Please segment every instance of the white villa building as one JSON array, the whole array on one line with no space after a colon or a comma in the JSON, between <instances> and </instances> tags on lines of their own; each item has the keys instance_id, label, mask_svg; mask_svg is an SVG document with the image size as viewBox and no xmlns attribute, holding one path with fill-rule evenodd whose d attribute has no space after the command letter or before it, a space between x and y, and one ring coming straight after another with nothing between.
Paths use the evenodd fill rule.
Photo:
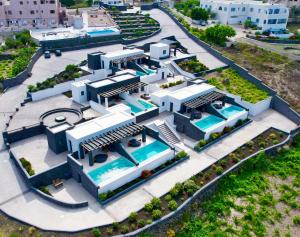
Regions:
<instances>
[{"instance_id":1,"label":"white villa building","mask_svg":"<svg viewBox=\"0 0 300 237\"><path fill-rule=\"evenodd\" d=\"M289 11L287 7L282 5L276 4L264 3L259 1L233 0L228 1L226 0L201 0L200 6L205 9L209 9L217 14L217 19L223 24L243 24L246 20L250 20L264 31L271 30L275 31L278 30L286 29L287 22L289 14Z\"/></svg>"}]
</instances>

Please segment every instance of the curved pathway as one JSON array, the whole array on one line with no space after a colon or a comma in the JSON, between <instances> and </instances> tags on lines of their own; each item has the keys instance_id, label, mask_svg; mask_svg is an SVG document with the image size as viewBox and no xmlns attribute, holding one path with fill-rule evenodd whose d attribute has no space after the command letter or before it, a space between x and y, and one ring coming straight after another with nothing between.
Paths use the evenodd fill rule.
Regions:
<instances>
[{"instance_id":1,"label":"curved pathway","mask_svg":"<svg viewBox=\"0 0 300 237\"><path fill-rule=\"evenodd\" d=\"M0 153L0 172L1 176L0 183L0 207L3 212L17 219L45 230L57 230L71 232L108 224L117 221L123 221L131 212L139 210L155 196L161 196L167 192L177 182L181 182L185 180L209 166L225 155L232 151L242 144L256 136L271 126L277 127L286 131L292 130L296 126L283 116L274 111L270 110L257 117L254 120L254 122L218 143L204 152L198 154L191 150L188 150L191 158L134 190L105 206L100 206L96 200L84 191L73 194L74 196L79 195L85 198L89 203L88 207L77 209L69 209L57 206L41 198L28 190L9 157L7 151L2 150ZM1 130L4 130L5 124L10 114L14 112L15 108L25 97L27 85L42 80L59 72L68 64L73 63L77 63L86 58L86 53L101 50L105 52L121 49L123 45L115 45L97 48L68 52L64 53L62 57L58 58L53 56L49 61L41 57L34 66L32 77L28 79L21 85L10 89L0 97L0 124ZM186 36L178 26L164 13L159 10L155 9L150 11L151 16L158 20L161 23L162 29L161 33L151 38L138 43L143 44L149 42L154 42L163 37L175 35L180 42L188 48L189 52L197 54L198 59L204 62L211 67L218 67L222 63L212 56Z\"/></svg>"}]
</instances>

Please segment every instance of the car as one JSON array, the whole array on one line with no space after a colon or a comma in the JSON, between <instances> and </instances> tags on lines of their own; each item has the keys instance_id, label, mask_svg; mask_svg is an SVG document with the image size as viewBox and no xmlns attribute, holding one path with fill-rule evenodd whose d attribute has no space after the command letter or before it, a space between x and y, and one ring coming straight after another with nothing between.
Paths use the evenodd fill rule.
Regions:
<instances>
[{"instance_id":1,"label":"car","mask_svg":"<svg viewBox=\"0 0 300 237\"><path fill-rule=\"evenodd\" d=\"M51 58L51 56L50 51L46 51L44 52L44 56L47 60L47 58Z\"/></svg>"},{"instance_id":2,"label":"car","mask_svg":"<svg viewBox=\"0 0 300 237\"><path fill-rule=\"evenodd\" d=\"M56 56L61 56L62 55L61 50L55 50L55 52L54 52Z\"/></svg>"}]
</instances>

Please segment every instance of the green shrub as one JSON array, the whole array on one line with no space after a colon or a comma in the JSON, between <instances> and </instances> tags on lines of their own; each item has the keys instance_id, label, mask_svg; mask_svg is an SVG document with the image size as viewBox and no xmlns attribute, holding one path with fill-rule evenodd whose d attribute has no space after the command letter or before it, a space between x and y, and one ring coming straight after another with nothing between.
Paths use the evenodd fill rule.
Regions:
<instances>
[{"instance_id":1,"label":"green shrub","mask_svg":"<svg viewBox=\"0 0 300 237\"><path fill-rule=\"evenodd\" d=\"M145 211L150 212L153 210L153 206L152 203L147 203L147 205L146 203L144 207Z\"/></svg>"},{"instance_id":2,"label":"green shrub","mask_svg":"<svg viewBox=\"0 0 300 237\"><path fill-rule=\"evenodd\" d=\"M129 227L126 225L122 225L120 228L120 232L123 234L125 234L129 232Z\"/></svg>"},{"instance_id":3,"label":"green shrub","mask_svg":"<svg viewBox=\"0 0 300 237\"><path fill-rule=\"evenodd\" d=\"M165 201L169 202L170 201L172 200L172 196L169 194L164 197Z\"/></svg>"},{"instance_id":4,"label":"green shrub","mask_svg":"<svg viewBox=\"0 0 300 237\"><path fill-rule=\"evenodd\" d=\"M146 224L145 220L141 219L137 221L137 226L140 228L144 227Z\"/></svg>"},{"instance_id":5,"label":"green shrub","mask_svg":"<svg viewBox=\"0 0 300 237\"><path fill-rule=\"evenodd\" d=\"M197 143L197 146L201 147L200 148L206 145L208 143L203 139L201 140Z\"/></svg>"},{"instance_id":6,"label":"green shrub","mask_svg":"<svg viewBox=\"0 0 300 237\"><path fill-rule=\"evenodd\" d=\"M107 199L108 197L107 198L107 193L100 193L98 196L101 201L103 201Z\"/></svg>"},{"instance_id":7,"label":"green shrub","mask_svg":"<svg viewBox=\"0 0 300 237\"><path fill-rule=\"evenodd\" d=\"M173 211L177 209L178 207L178 205L176 201L174 200L172 200L168 202L168 208Z\"/></svg>"},{"instance_id":8,"label":"green shrub","mask_svg":"<svg viewBox=\"0 0 300 237\"><path fill-rule=\"evenodd\" d=\"M147 219L146 222L147 226L148 225L152 224L153 221L151 219Z\"/></svg>"},{"instance_id":9,"label":"green shrub","mask_svg":"<svg viewBox=\"0 0 300 237\"><path fill-rule=\"evenodd\" d=\"M221 175L223 172L223 168L221 166L217 166L215 170L215 171L217 175Z\"/></svg>"},{"instance_id":10,"label":"green shrub","mask_svg":"<svg viewBox=\"0 0 300 237\"><path fill-rule=\"evenodd\" d=\"M19 160L20 160L22 166L27 172L30 176L34 175L35 173L35 172L32 168L32 166L30 162L24 158L20 158Z\"/></svg>"},{"instance_id":11,"label":"green shrub","mask_svg":"<svg viewBox=\"0 0 300 237\"><path fill-rule=\"evenodd\" d=\"M159 210L157 209L152 211L152 216L153 220L157 220L161 218L162 216L162 212Z\"/></svg>"},{"instance_id":12,"label":"green shrub","mask_svg":"<svg viewBox=\"0 0 300 237\"><path fill-rule=\"evenodd\" d=\"M99 228L93 228L92 231L92 235L95 237L100 237L101 236L101 232Z\"/></svg>"},{"instance_id":13,"label":"green shrub","mask_svg":"<svg viewBox=\"0 0 300 237\"><path fill-rule=\"evenodd\" d=\"M114 230L118 230L119 228L119 223L118 222L114 222L112 223L112 227Z\"/></svg>"},{"instance_id":14,"label":"green shrub","mask_svg":"<svg viewBox=\"0 0 300 237\"><path fill-rule=\"evenodd\" d=\"M296 225L300 225L300 216L295 216L293 219L293 223Z\"/></svg>"},{"instance_id":15,"label":"green shrub","mask_svg":"<svg viewBox=\"0 0 300 237\"><path fill-rule=\"evenodd\" d=\"M249 147L253 147L254 145L254 141L249 141L245 144Z\"/></svg>"},{"instance_id":16,"label":"green shrub","mask_svg":"<svg viewBox=\"0 0 300 237\"><path fill-rule=\"evenodd\" d=\"M43 186L39 188L40 191L48 195L52 196L52 194L50 192L48 187L44 186Z\"/></svg>"},{"instance_id":17,"label":"green shrub","mask_svg":"<svg viewBox=\"0 0 300 237\"><path fill-rule=\"evenodd\" d=\"M172 197L176 197L181 194L182 194L183 189L183 185L180 183L176 183L174 187L170 190L170 194Z\"/></svg>"},{"instance_id":18,"label":"green shrub","mask_svg":"<svg viewBox=\"0 0 300 237\"><path fill-rule=\"evenodd\" d=\"M161 200L158 198L154 197L151 201L151 203L153 207L153 209L160 209L161 207Z\"/></svg>"},{"instance_id":19,"label":"green shrub","mask_svg":"<svg viewBox=\"0 0 300 237\"><path fill-rule=\"evenodd\" d=\"M128 218L129 222L133 223L137 221L138 215L136 212L131 212Z\"/></svg>"},{"instance_id":20,"label":"green shrub","mask_svg":"<svg viewBox=\"0 0 300 237\"><path fill-rule=\"evenodd\" d=\"M187 192L189 196L193 195L199 188L198 184L197 186L196 183L192 180L188 180L183 183L183 187L184 191L186 191Z\"/></svg>"},{"instance_id":21,"label":"green shrub","mask_svg":"<svg viewBox=\"0 0 300 237\"><path fill-rule=\"evenodd\" d=\"M199 73L207 70L210 69L196 59L194 58L192 59L187 59L182 61L178 63L178 66L185 71L192 73Z\"/></svg>"},{"instance_id":22,"label":"green shrub","mask_svg":"<svg viewBox=\"0 0 300 237\"><path fill-rule=\"evenodd\" d=\"M215 140L221 136L221 134L216 132L217 133L213 133L210 135L210 139L211 141Z\"/></svg>"},{"instance_id":23,"label":"green shrub","mask_svg":"<svg viewBox=\"0 0 300 237\"><path fill-rule=\"evenodd\" d=\"M178 152L175 157L176 160L180 160L181 159L187 157L188 154L183 150L179 152Z\"/></svg>"}]
</instances>

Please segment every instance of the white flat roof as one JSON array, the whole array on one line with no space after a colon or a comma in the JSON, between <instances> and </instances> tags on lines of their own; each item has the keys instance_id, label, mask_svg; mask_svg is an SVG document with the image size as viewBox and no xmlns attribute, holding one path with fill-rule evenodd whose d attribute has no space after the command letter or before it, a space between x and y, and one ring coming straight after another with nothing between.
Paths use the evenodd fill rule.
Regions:
<instances>
[{"instance_id":1,"label":"white flat roof","mask_svg":"<svg viewBox=\"0 0 300 237\"><path fill-rule=\"evenodd\" d=\"M124 73L126 74L121 74L117 76L112 77L111 79L117 82L118 82L130 79L135 77L134 75L129 73Z\"/></svg>"},{"instance_id":2,"label":"white flat roof","mask_svg":"<svg viewBox=\"0 0 300 237\"><path fill-rule=\"evenodd\" d=\"M86 79L85 80L77 81L72 83L73 86L78 87L82 86L90 82L90 80Z\"/></svg>"},{"instance_id":3,"label":"white flat roof","mask_svg":"<svg viewBox=\"0 0 300 237\"><path fill-rule=\"evenodd\" d=\"M175 98L173 99L182 100L186 98L189 98L195 95L199 95L202 94L207 91L208 92L214 89L216 87L203 82L202 84L188 86L172 92L170 92L169 96Z\"/></svg>"},{"instance_id":4,"label":"white flat roof","mask_svg":"<svg viewBox=\"0 0 300 237\"><path fill-rule=\"evenodd\" d=\"M162 43L156 43L154 44L153 44L149 47L153 46L158 47L169 47L169 45Z\"/></svg>"},{"instance_id":5,"label":"white flat roof","mask_svg":"<svg viewBox=\"0 0 300 237\"><path fill-rule=\"evenodd\" d=\"M132 120L133 116L125 112L119 111L115 111L117 112L107 114L105 115L77 125L72 129L67 131L68 134L75 139L78 140L78 139L87 137L97 133L97 134L101 134L101 131L106 132L107 132L109 128L113 127L117 127L116 125L123 123L127 121L129 122Z\"/></svg>"},{"instance_id":6,"label":"white flat roof","mask_svg":"<svg viewBox=\"0 0 300 237\"><path fill-rule=\"evenodd\" d=\"M107 85L113 84L115 82L109 79L105 79L103 80L98 81L88 84L91 85L93 87L97 88Z\"/></svg>"},{"instance_id":7,"label":"white flat roof","mask_svg":"<svg viewBox=\"0 0 300 237\"><path fill-rule=\"evenodd\" d=\"M143 54L144 52L143 50L135 48L131 49L127 49L111 52L108 53L102 56L103 57L110 58L108 59L121 58L126 57L128 54L128 56L132 55Z\"/></svg>"}]
</instances>

